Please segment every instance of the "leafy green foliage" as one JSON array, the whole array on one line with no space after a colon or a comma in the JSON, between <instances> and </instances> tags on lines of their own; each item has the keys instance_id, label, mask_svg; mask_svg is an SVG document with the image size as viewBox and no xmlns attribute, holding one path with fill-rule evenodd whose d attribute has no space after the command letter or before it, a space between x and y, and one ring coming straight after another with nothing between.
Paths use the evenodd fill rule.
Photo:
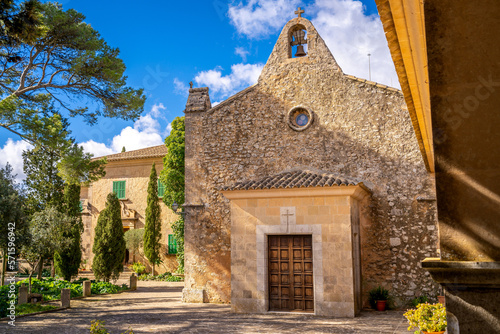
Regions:
<instances>
[{"instance_id":1,"label":"leafy green foliage","mask_svg":"<svg viewBox=\"0 0 500 334\"><path fill-rule=\"evenodd\" d=\"M64 181L58 174L57 164L60 158L54 152L47 150L44 147L38 146L30 150L23 152L23 168L26 175L27 205L27 213L31 215L44 209L49 206L55 207L62 212L63 195L64 191Z\"/></svg>"},{"instance_id":2,"label":"leafy green foliage","mask_svg":"<svg viewBox=\"0 0 500 334\"><path fill-rule=\"evenodd\" d=\"M109 333L105 326L105 322L103 321L97 320L93 320L91 321L90 334L109 334ZM133 330L129 328L126 332L122 333L123 334L134 334Z\"/></svg>"},{"instance_id":3,"label":"leafy green foliage","mask_svg":"<svg viewBox=\"0 0 500 334\"><path fill-rule=\"evenodd\" d=\"M16 305L16 315L21 315L39 312L55 309L58 307L51 305L31 304L23 304L21 305Z\"/></svg>"},{"instance_id":4,"label":"leafy green foliage","mask_svg":"<svg viewBox=\"0 0 500 334\"><path fill-rule=\"evenodd\" d=\"M157 281L176 282L178 282L182 281L182 277L174 276L170 273L167 272L162 274L154 276L155 275L147 274L143 274L139 276L138 275L138 280L144 281L148 281L152 280Z\"/></svg>"},{"instance_id":5,"label":"leafy green foliage","mask_svg":"<svg viewBox=\"0 0 500 334\"><path fill-rule=\"evenodd\" d=\"M20 105L36 100L41 91L45 94L45 100L56 103L69 110L71 116L83 115L89 123L95 122L98 116L119 117L127 120L136 118L143 110L145 98L141 90L135 90L126 86L125 66L119 57L119 49L109 47L92 26L84 22L85 16L72 9L64 11L61 5L54 3L45 3L40 5L41 21L45 31L32 43L0 44L2 54L17 55L16 62L3 57L0 65L5 69L0 75L0 95L17 97L20 101L9 101ZM66 96L75 101L80 101L81 105L71 109L62 102L61 96ZM10 128L18 125L9 123L1 125ZM95 105L94 109L89 111L89 105Z\"/></svg>"},{"instance_id":6,"label":"leafy green foliage","mask_svg":"<svg viewBox=\"0 0 500 334\"><path fill-rule=\"evenodd\" d=\"M42 211L35 213L32 217L29 227L30 241L28 245L24 248L23 255L28 259L33 257L36 258L42 257L47 258L51 256L55 252L65 248L70 244L72 240L66 236L65 232L71 229L73 225L77 223L76 219L60 212L54 206L49 206Z\"/></svg>"},{"instance_id":7,"label":"leafy green foliage","mask_svg":"<svg viewBox=\"0 0 500 334\"><path fill-rule=\"evenodd\" d=\"M114 193L110 193L107 197L106 207L100 213L95 230L94 244L92 250L95 256L92 265L92 269L96 278L108 281L110 278L117 279L123 270L123 262L126 250L124 237L123 226L121 220L121 212L119 200Z\"/></svg>"},{"instance_id":8,"label":"leafy green foliage","mask_svg":"<svg viewBox=\"0 0 500 334\"><path fill-rule=\"evenodd\" d=\"M0 248L3 252L8 248L9 244L8 236L9 226L15 226L16 233L18 233L24 220L24 216L22 208L23 206L23 199L15 182L15 177L12 173L12 167L8 162L4 168L0 168ZM16 247L20 245L15 242Z\"/></svg>"},{"instance_id":9,"label":"leafy green foliage","mask_svg":"<svg viewBox=\"0 0 500 334\"><path fill-rule=\"evenodd\" d=\"M389 291L386 289L380 286L369 291L369 302L371 306L371 307L375 309L376 301L379 300L388 300L389 298Z\"/></svg>"},{"instance_id":10,"label":"leafy green foliage","mask_svg":"<svg viewBox=\"0 0 500 334\"><path fill-rule=\"evenodd\" d=\"M15 177L12 173L12 167L7 163L5 168L0 168L0 248L3 257L1 284L4 283L5 272L7 268L7 254L9 249L16 251L26 241L27 225L25 220L23 207L24 203L24 198L20 195L18 187L15 181Z\"/></svg>"},{"instance_id":11,"label":"leafy green foliage","mask_svg":"<svg viewBox=\"0 0 500 334\"><path fill-rule=\"evenodd\" d=\"M150 178L148 183L147 202L144 233L144 253L146 257L153 266L153 275L155 271L155 265L161 264L160 250L161 228L161 222L160 218L161 212L161 208L159 204L158 193L158 178L156 170L155 163L153 163L150 174Z\"/></svg>"},{"instance_id":12,"label":"leafy green foliage","mask_svg":"<svg viewBox=\"0 0 500 334\"><path fill-rule=\"evenodd\" d=\"M130 229L124 233L124 237L126 244L126 248L132 253L140 253L140 250L143 246L144 233L144 229Z\"/></svg>"},{"instance_id":13,"label":"leafy green foliage","mask_svg":"<svg viewBox=\"0 0 500 334\"><path fill-rule=\"evenodd\" d=\"M59 175L66 183L79 185L82 184L88 185L90 183L98 180L106 174L105 167L107 161L105 157L101 159L94 159L92 154L84 152L83 147L73 144L66 151L57 165L59 171Z\"/></svg>"},{"instance_id":14,"label":"leafy green foliage","mask_svg":"<svg viewBox=\"0 0 500 334\"><path fill-rule=\"evenodd\" d=\"M82 253L81 246L81 235L83 232L83 225L80 210L80 185L71 184L67 184L64 193L64 210L68 216L74 217L75 221L74 225L68 230L64 232L65 236L71 239L71 243L66 247L54 254L54 262L56 273L64 278L65 280L70 281L72 277L77 275L81 262Z\"/></svg>"},{"instance_id":15,"label":"leafy green foliage","mask_svg":"<svg viewBox=\"0 0 500 334\"><path fill-rule=\"evenodd\" d=\"M91 323L90 330L90 334L109 334L108 330L105 327L105 323L104 321L96 320L92 320Z\"/></svg>"},{"instance_id":16,"label":"leafy green foliage","mask_svg":"<svg viewBox=\"0 0 500 334\"><path fill-rule=\"evenodd\" d=\"M185 193L184 195L185 180L184 176L185 170L184 160L185 156L185 132L184 117L176 117L172 123L172 130L170 134L165 140L165 144L168 150L167 155L163 158L164 168L160 174L160 180L163 184L165 189L163 197L163 201L168 207L172 209L172 205L175 201L179 206L184 203ZM177 241L177 258L179 265L177 272L184 273L184 219L180 217L175 222L171 223L171 227Z\"/></svg>"},{"instance_id":17,"label":"leafy green foliage","mask_svg":"<svg viewBox=\"0 0 500 334\"><path fill-rule=\"evenodd\" d=\"M185 151L185 132L184 117L176 117L172 123L172 129L169 136L165 140L165 144L168 150L167 154L163 159L164 168L160 174L160 179L165 188L163 199L164 203L171 209L174 201L180 206L184 203L184 177L185 167L184 163Z\"/></svg>"},{"instance_id":18,"label":"leafy green foliage","mask_svg":"<svg viewBox=\"0 0 500 334\"><path fill-rule=\"evenodd\" d=\"M61 289L70 289L70 295L72 299L83 295L83 289L82 282L89 279L84 278L70 282L53 278L47 278L42 280L32 279L32 292L42 294L45 301L55 300L60 299ZM120 286L107 282L91 281L91 294L97 294L116 293L128 289L128 286L124 284ZM0 317L5 317L7 313L7 309L9 301L8 296L10 285L0 286ZM28 279L16 282L14 291L17 303L18 290L22 283L28 283Z\"/></svg>"},{"instance_id":19,"label":"leafy green foliage","mask_svg":"<svg viewBox=\"0 0 500 334\"><path fill-rule=\"evenodd\" d=\"M135 262L134 264L133 262L132 270L139 275L140 275L146 272L146 266L143 264L139 262Z\"/></svg>"},{"instance_id":20,"label":"leafy green foliage","mask_svg":"<svg viewBox=\"0 0 500 334\"><path fill-rule=\"evenodd\" d=\"M177 270L178 273L184 273L184 219L181 215L176 221L172 222L171 223L171 227L174 235L177 242L177 253L176 255L179 266Z\"/></svg>"},{"instance_id":21,"label":"leafy green foliage","mask_svg":"<svg viewBox=\"0 0 500 334\"><path fill-rule=\"evenodd\" d=\"M121 286L116 285L109 282L96 282L92 281L91 286L91 293L94 294L106 294L110 293L111 294L119 292L128 289L128 287L125 283Z\"/></svg>"},{"instance_id":22,"label":"leafy green foliage","mask_svg":"<svg viewBox=\"0 0 500 334\"><path fill-rule=\"evenodd\" d=\"M65 12L59 4L47 2L43 4L36 0L31 0L17 7L12 0L7 0L0 3L0 76L0 127L6 129L37 146L41 146L62 158L59 167L63 179L70 183L75 183L95 181L103 174L103 161L93 160L59 130L62 115L59 111L65 109L70 117L81 115L91 124L95 123L98 116L119 117L127 120L136 118L143 110L145 98L141 90L135 90L126 86L125 66L119 57L119 50L109 46L89 24L84 23L85 16L71 9ZM69 106L65 101L69 99L74 104L81 105Z\"/></svg>"},{"instance_id":23,"label":"leafy green foliage","mask_svg":"<svg viewBox=\"0 0 500 334\"><path fill-rule=\"evenodd\" d=\"M447 324L446 314L446 310L444 306L439 303L433 304L425 303L417 305L416 309L411 309L407 311L404 315L407 319L409 323L408 331L417 328L413 333L418 334L422 331L429 332L437 332L446 330Z\"/></svg>"},{"instance_id":24,"label":"leafy green foliage","mask_svg":"<svg viewBox=\"0 0 500 334\"><path fill-rule=\"evenodd\" d=\"M417 307L419 304L424 303L428 303L429 301L428 297L424 295L418 297L416 297L410 301L413 307Z\"/></svg>"},{"instance_id":25,"label":"leafy green foliage","mask_svg":"<svg viewBox=\"0 0 500 334\"><path fill-rule=\"evenodd\" d=\"M13 45L25 42L27 43L32 42L43 35L45 31L44 27L41 23L41 19L42 17L40 12L41 8L39 1L34 0L30 0L18 5L12 0L4 0L0 2L0 20L2 23L0 26L0 45ZM0 56L5 57L10 61L17 61L17 54L6 54L2 53Z\"/></svg>"}]
</instances>

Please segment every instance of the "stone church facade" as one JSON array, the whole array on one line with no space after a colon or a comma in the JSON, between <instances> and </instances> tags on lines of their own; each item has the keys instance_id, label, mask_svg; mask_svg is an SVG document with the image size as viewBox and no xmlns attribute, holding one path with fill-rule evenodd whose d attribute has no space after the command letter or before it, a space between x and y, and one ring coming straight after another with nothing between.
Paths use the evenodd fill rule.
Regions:
<instances>
[{"instance_id":1,"label":"stone church facade","mask_svg":"<svg viewBox=\"0 0 500 334\"><path fill-rule=\"evenodd\" d=\"M158 174L163 168L163 158L168 151L164 144L159 146L107 155L106 176L86 187L82 187L81 193L82 211L82 218L84 226L84 231L82 235L82 258L85 262L86 269L91 269L93 257L92 247L98 218L100 213L105 207L107 195L113 191L117 191L121 206L121 217L124 230L145 228L145 213L147 205L147 189L152 165L154 162ZM170 227L170 222L177 220L179 215L173 213L159 197L161 212L161 253L162 263L154 270L159 273L176 271L177 265L175 249L169 246L169 238L171 243L173 234ZM125 263L142 262L151 270L148 261L139 254L132 254L127 249Z\"/></svg>"},{"instance_id":2,"label":"stone church facade","mask_svg":"<svg viewBox=\"0 0 500 334\"><path fill-rule=\"evenodd\" d=\"M330 316L353 317L367 302L368 290L381 285L389 289L398 305L421 294L437 295L436 286L420 265L423 258L438 255L435 198L433 176L428 174L421 156L402 93L395 89L344 74L311 22L299 16L286 24L256 84L212 108L208 88L191 88L185 111L186 158L185 285L182 299L187 302L231 302L233 312L298 311ZM305 57L293 57L298 37L307 48Z\"/></svg>"}]
</instances>

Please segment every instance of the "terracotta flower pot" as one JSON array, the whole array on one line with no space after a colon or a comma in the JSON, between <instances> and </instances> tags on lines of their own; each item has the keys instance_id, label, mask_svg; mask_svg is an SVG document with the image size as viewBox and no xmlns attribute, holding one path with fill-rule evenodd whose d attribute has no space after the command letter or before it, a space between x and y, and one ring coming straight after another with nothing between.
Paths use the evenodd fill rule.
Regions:
<instances>
[{"instance_id":1,"label":"terracotta flower pot","mask_svg":"<svg viewBox=\"0 0 500 334\"><path fill-rule=\"evenodd\" d=\"M386 307L386 300L377 300L376 303L376 307L377 311L385 311Z\"/></svg>"},{"instance_id":2,"label":"terracotta flower pot","mask_svg":"<svg viewBox=\"0 0 500 334\"><path fill-rule=\"evenodd\" d=\"M424 334L444 334L445 332L446 331L433 332L429 332L423 331Z\"/></svg>"},{"instance_id":3,"label":"terracotta flower pot","mask_svg":"<svg viewBox=\"0 0 500 334\"><path fill-rule=\"evenodd\" d=\"M442 304L443 305L445 305L445 296L440 296L442 295L438 296L437 295L438 302Z\"/></svg>"}]
</instances>

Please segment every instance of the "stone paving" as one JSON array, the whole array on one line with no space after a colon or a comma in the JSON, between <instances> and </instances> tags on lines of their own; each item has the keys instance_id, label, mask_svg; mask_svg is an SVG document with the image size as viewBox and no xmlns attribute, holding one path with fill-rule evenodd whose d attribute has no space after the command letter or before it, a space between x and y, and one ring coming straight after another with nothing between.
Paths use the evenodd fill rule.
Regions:
<instances>
[{"instance_id":1,"label":"stone paving","mask_svg":"<svg viewBox=\"0 0 500 334\"><path fill-rule=\"evenodd\" d=\"M136 334L147 333L308 333L377 333L408 334L406 322L401 311L389 311L383 312L367 311L352 319L318 317L300 314L269 313L265 314L238 314L230 313L230 306L218 304L185 304L180 301L183 283L153 282L140 282L138 290L114 295L94 296L84 299L71 301L72 308L67 310L19 318L15 321L16 327L9 326L5 321L0 323L0 333L74 334L89 333L90 321L96 319L103 320L111 334L123 333L130 327Z\"/></svg>"}]
</instances>

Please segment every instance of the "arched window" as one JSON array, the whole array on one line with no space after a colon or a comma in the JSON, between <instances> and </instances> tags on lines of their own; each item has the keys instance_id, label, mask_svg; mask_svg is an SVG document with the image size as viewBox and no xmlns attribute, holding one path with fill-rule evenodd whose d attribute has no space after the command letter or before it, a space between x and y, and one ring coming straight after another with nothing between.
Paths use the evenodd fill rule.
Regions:
<instances>
[{"instance_id":1,"label":"arched window","mask_svg":"<svg viewBox=\"0 0 500 334\"><path fill-rule=\"evenodd\" d=\"M290 29L289 35L289 39L291 48L291 53L288 57L294 58L307 56L308 49L307 46L307 31L303 25L296 25Z\"/></svg>"}]
</instances>

